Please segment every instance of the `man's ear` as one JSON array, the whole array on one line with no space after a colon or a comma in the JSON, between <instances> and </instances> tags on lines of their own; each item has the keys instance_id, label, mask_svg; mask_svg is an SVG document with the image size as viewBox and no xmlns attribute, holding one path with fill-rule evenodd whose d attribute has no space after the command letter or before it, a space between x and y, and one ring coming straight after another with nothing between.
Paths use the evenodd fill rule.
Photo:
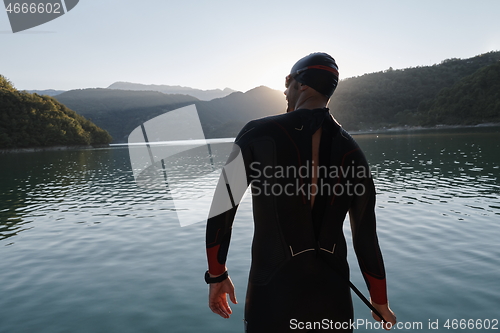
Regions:
<instances>
[{"instance_id":1,"label":"man's ear","mask_svg":"<svg viewBox=\"0 0 500 333\"><path fill-rule=\"evenodd\" d=\"M308 87L310 86L308 86L304 84L300 83L299 88L300 91L304 91L310 88Z\"/></svg>"}]
</instances>

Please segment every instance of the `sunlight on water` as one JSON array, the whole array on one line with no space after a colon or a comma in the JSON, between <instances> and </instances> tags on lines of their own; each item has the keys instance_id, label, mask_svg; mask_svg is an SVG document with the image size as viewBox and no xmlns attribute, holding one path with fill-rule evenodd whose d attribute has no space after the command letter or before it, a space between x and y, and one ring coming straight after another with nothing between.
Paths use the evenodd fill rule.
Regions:
<instances>
[{"instance_id":1,"label":"sunlight on water","mask_svg":"<svg viewBox=\"0 0 500 333\"><path fill-rule=\"evenodd\" d=\"M230 320L224 320L212 314L207 306L207 288L203 280L205 268L204 225L200 223L183 228L179 226L171 195L166 188L142 189L135 184L126 146L106 149L12 154L0 155L0 251L3 267L0 273L0 332L241 332L246 282L250 261L249 249L253 230L250 197L241 204L235 223L228 264L240 304L233 307L234 313ZM401 322L423 322L425 329L429 320L443 323L448 319L498 319L500 264L500 181L499 128L475 128L361 135L355 136L371 165L377 189L377 208L379 237L386 264L390 303ZM354 284L367 293L351 249L349 256ZM205 178L193 178L187 193L195 195L208 184ZM356 318L369 318L369 311L355 299ZM169 177L184 177L180 167L178 174L170 173Z\"/></svg>"}]
</instances>

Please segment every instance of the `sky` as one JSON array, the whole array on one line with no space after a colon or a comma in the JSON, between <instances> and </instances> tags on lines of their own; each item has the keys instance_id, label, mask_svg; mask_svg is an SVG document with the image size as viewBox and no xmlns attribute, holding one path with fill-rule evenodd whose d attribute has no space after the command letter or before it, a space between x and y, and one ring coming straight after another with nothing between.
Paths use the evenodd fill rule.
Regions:
<instances>
[{"instance_id":1,"label":"sky","mask_svg":"<svg viewBox=\"0 0 500 333\"><path fill-rule=\"evenodd\" d=\"M107 87L117 81L151 84L181 85L201 89L223 89L227 87L244 92L261 85L284 91L284 78L298 59L313 52L326 52L332 55L338 63L341 79L384 70L433 65L449 58L467 58L487 52L500 50L500 0L398 0L362 1L310 0L306 1L238 0L223 1L185 0L80 0L76 7L57 19L22 32L12 33L7 14L0 8L0 74L6 76L19 90L46 89L66 90L101 87Z\"/></svg>"}]
</instances>

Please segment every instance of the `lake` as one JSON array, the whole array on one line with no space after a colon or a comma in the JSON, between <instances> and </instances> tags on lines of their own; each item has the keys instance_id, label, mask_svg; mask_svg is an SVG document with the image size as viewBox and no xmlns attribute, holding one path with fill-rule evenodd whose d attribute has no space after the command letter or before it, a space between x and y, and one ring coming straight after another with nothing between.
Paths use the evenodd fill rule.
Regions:
<instances>
[{"instance_id":1,"label":"lake","mask_svg":"<svg viewBox=\"0 0 500 333\"><path fill-rule=\"evenodd\" d=\"M165 189L138 188L134 180L127 146L100 149L0 154L0 255L2 259L0 274L0 333L47 332L243 332L243 312L253 229L250 196L246 197L237 214L227 264L236 289L239 305L233 305L233 316L226 320L212 313L207 306L207 286L203 279L206 266L203 222L180 227L171 198ZM390 305L403 325L399 332L428 331L431 323L438 333L452 330L485 331L500 327L500 244L500 126L391 132L355 135L371 166L377 190L378 233L386 267ZM351 247L349 256L352 282L368 295ZM361 322L370 318L369 310L353 295L356 319ZM460 322L471 318L473 327L460 327ZM380 331L360 325L359 331ZM346 220L345 231L350 243L350 231Z\"/></svg>"}]
</instances>

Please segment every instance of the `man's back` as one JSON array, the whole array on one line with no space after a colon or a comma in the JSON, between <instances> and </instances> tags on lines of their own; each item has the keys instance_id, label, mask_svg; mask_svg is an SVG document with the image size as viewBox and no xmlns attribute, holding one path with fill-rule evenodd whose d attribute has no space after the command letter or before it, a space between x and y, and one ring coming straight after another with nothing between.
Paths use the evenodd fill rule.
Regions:
<instances>
[{"instance_id":1,"label":"man's back","mask_svg":"<svg viewBox=\"0 0 500 333\"><path fill-rule=\"evenodd\" d=\"M228 275L225 263L230 240L231 229L237 206L228 179L239 178L234 165L244 165L247 183L252 189L255 231L252 249L252 261L247 292L245 312L247 332L287 332L295 329L336 330L351 331L353 315L348 279L347 248L343 232L343 222L349 211L353 243L360 267L370 292L372 306L394 325L396 319L387 302L384 266L376 234L375 211L375 190L366 159L355 141L336 123L325 107L338 82L338 68L333 58L325 53L315 53L298 60L285 80L285 91L288 107L286 114L255 120L246 125L236 138L235 146L214 196L213 210L207 224L207 254L209 266L205 280L210 284L209 305L212 311L226 318L232 314L225 295L235 303L234 287ZM228 210L214 217L221 202ZM230 199L231 205L225 204Z\"/></svg>"},{"instance_id":2,"label":"man's back","mask_svg":"<svg viewBox=\"0 0 500 333\"><path fill-rule=\"evenodd\" d=\"M365 256L364 261L379 264L363 269L374 277L384 279L384 272L375 232L375 221L373 213L374 194L367 164L359 148L349 135L334 121L326 109L304 110L252 121L241 131L235 142L240 148L245 163L247 179L252 188L255 229L252 251L252 266L250 272L245 314L249 332L275 332L290 329L291 321L309 322L320 321L325 318L336 322L348 322L352 317L352 308L348 283L341 275L348 276L345 241L342 228L345 215L353 204L367 206L357 219L362 224L353 240L363 246L356 246ZM312 162L312 135L321 127L321 141L319 149L319 166ZM233 221L229 211L222 221ZM311 180L316 173L318 183L314 186ZM311 199L315 194L315 203L311 208ZM217 233L214 228L211 234ZM374 254L379 258L371 258Z\"/></svg>"}]
</instances>

